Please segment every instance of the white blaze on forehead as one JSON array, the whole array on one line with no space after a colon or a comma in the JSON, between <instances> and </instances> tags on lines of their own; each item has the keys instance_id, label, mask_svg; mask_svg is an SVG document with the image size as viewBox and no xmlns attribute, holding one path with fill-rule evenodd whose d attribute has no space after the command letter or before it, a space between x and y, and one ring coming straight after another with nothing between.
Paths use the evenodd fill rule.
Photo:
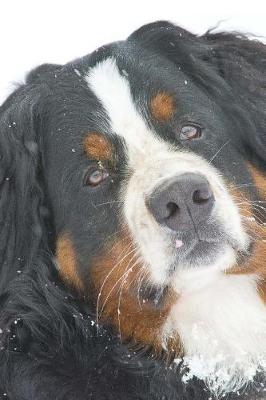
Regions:
<instances>
[{"instance_id":1,"label":"white blaze on forehead","mask_svg":"<svg viewBox=\"0 0 266 400\"><path fill-rule=\"evenodd\" d=\"M131 92L129 82L124 75L121 75L117 66L116 61L112 58L109 58L99 63L89 71L86 80L90 88L101 102L110 120L113 132L124 139L127 145L129 153L138 151L142 153L150 146L154 147L159 145L161 151L163 147L168 148L167 144L157 139L149 128L140 114L137 110L134 103Z\"/></svg>"}]
</instances>

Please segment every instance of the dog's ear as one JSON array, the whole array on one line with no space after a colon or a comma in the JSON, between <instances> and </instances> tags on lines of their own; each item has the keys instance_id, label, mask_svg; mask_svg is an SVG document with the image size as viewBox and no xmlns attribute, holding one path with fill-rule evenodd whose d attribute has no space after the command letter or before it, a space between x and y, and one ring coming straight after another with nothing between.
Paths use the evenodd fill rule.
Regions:
<instances>
[{"instance_id":1,"label":"dog's ear","mask_svg":"<svg viewBox=\"0 0 266 400\"><path fill-rule=\"evenodd\" d=\"M16 90L5 102L0 108L0 293L5 289L9 280L16 275L21 273L31 263L38 252L45 244L46 240L43 227L46 211L42 184L41 151L42 142L39 133L43 126L43 99L48 88L40 78L40 73L49 73L52 67L48 68L44 66L30 73L25 84Z\"/></svg>"},{"instance_id":2,"label":"dog's ear","mask_svg":"<svg viewBox=\"0 0 266 400\"><path fill-rule=\"evenodd\" d=\"M211 65L229 86L232 93L233 104L237 104L237 107L231 107L236 113L235 118L242 119L242 135L241 140L245 144L251 160L259 162L260 166L265 168L266 156L266 45L259 41L236 33L214 33L208 32L200 38L208 45L208 51L204 61Z\"/></svg>"},{"instance_id":3,"label":"dog's ear","mask_svg":"<svg viewBox=\"0 0 266 400\"><path fill-rule=\"evenodd\" d=\"M259 158L264 165L266 161L266 46L261 42L237 33L215 33L209 30L205 35L198 36L191 33L166 21L159 21L142 27L131 35L128 40L138 42L141 46L158 53L177 65L180 70L185 72L193 82L214 98L214 101L219 103L231 115L242 134L241 140L248 152L251 148L250 158Z\"/></svg>"},{"instance_id":4,"label":"dog's ear","mask_svg":"<svg viewBox=\"0 0 266 400\"><path fill-rule=\"evenodd\" d=\"M62 68L62 65L56 64L42 64L34 69L28 73L27 78L26 80L28 84L42 82L46 79L48 79L56 74L56 72Z\"/></svg>"},{"instance_id":5,"label":"dog's ear","mask_svg":"<svg viewBox=\"0 0 266 400\"><path fill-rule=\"evenodd\" d=\"M158 21L143 26L131 34L128 39L129 42L134 42L142 47L164 56L179 66L191 67L191 57L197 56L199 52L198 40L197 36L182 28L167 21Z\"/></svg>"}]
</instances>

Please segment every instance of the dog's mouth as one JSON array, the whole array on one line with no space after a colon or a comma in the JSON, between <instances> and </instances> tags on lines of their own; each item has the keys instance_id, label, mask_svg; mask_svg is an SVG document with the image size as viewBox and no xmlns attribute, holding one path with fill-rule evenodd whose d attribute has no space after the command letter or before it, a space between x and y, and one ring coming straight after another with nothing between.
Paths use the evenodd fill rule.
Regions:
<instances>
[{"instance_id":1,"label":"dog's mouth","mask_svg":"<svg viewBox=\"0 0 266 400\"><path fill-rule=\"evenodd\" d=\"M217 259L225 257L224 253L229 250L233 254L237 264L245 265L245 263L252 254L253 244L252 240L245 249L241 247L237 241L226 235L218 233L210 237L197 237L190 235L179 235L179 238L173 235L171 239L171 244L174 250L174 256L167 272L167 276L163 284L153 284L151 280L144 282L142 286L132 287L134 294L138 299L141 306L147 306L157 309L164 308L168 298L173 295L176 290L175 279L178 272L190 271L191 272L205 268L210 268L210 274L212 269L217 262ZM225 262L224 273L228 266Z\"/></svg>"},{"instance_id":2,"label":"dog's mouth","mask_svg":"<svg viewBox=\"0 0 266 400\"><path fill-rule=\"evenodd\" d=\"M181 262L187 266L192 267L198 267L198 266L211 264L217 254L222 246L222 243L218 241L207 240L205 239L195 238L188 242L182 240L182 246L178 248L176 252L176 264L177 266L181 264ZM179 238L176 241L176 247L179 246ZM181 252L181 247L184 249Z\"/></svg>"},{"instance_id":3,"label":"dog's mouth","mask_svg":"<svg viewBox=\"0 0 266 400\"><path fill-rule=\"evenodd\" d=\"M180 268L182 269L187 268L191 269L210 266L215 263L219 257L223 258L223 253L230 251L235 254L236 259L241 254L247 252L236 239L230 236L230 234L226 233L219 224L211 223L213 224L205 224L201 227L195 228L194 231L176 233L174 234L170 234L170 245L173 250L173 258L171 264L170 273L175 271Z\"/></svg>"}]
</instances>

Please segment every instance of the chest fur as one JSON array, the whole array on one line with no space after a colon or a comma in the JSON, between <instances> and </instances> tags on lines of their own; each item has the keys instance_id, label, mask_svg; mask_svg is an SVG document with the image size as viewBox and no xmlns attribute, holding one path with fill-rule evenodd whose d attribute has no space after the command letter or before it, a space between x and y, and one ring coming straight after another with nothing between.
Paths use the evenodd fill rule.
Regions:
<instances>
[{"instance_id":1,"label":"chest fur","mask_svg":"<svg viewBox=\"0 0 266 400\"><path fill-rule=\"evenodd\" d=\"M181 290L178 300L173 307L163 330L163 339L174 335L177 331L184 347L185 355L184 360L189 369L189 371L184 379L188 379L195 376L206 381L211 389L216 392L237 390L246 383L252 381L258 369L266 370L266 308L257 291L257 277L249 275L228 275L220 274L205 285L199 282L198 289L194 282Z\"/></svg>"}]
</instances>

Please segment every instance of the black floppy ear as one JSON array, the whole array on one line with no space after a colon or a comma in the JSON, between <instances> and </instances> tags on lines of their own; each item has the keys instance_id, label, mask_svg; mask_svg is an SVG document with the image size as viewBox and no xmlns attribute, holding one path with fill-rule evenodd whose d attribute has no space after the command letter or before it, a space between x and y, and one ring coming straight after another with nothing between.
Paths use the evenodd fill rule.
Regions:
<instances>
[{"instance_id":1,"label":"black floppy ear","mask_svg":"<svg viewBox=\"0 0 266 400\"><path fill-rule=\"evenodd\" d=\"M242 133L241 140L244 144L247 151L251 150L250 158L259 159L265 166L266 158L266 46L261 42L237 33L214 33L210 31L200 37L166 21L159 21L142 27L130 36L129 40L136 41L143 47L147 48L164 56L175 64L188 75L192 81L202 88L234 118Z\"/></svg>"},{"instance_id":2,"label":"black floppy ear","mask_svg":"<svg viewBox=\"0 0 266 400\"><path fill-rule=\"evenodd\" d=\"M41 157L41 142L39 133L42 128L43 98L48 90L43 83L39 82L38 69L29 74L26 84L22 86L13 93L0 108L0 293L4 291L10 279L19 274L33 261L39 250L45 246L46 240L43 227L44 215L44 198L42 184Z\"/></svg>"},{"instance_id":3,"label":"black floppy ear","mask_svg":"<svg viewBox=\"0 0 266 400\"><path fill-rule=\"evenodd\" d=\"M240 110L239 119L243 119L245 126L242 126L242 140L245 144L251 160L258 162L262 168L266 169L266 69L266 45L259 41L236 33L216 33L208 32L200 38L208 45L208 54L205 59L217 72L229 86L232 92L234 100Z\"/></svg>"},{"instance_id":4,"label":"black floppy ear","mask_svg":"<svg viewBox=\"0 0 266 400\"><path fill-rule=\"evenodd\" d=\"M170 41L174 40L174 42L180 38L185 37L194 37L196 36L183 28L165 20L161 20L144 25L135 31L129 36L128 40L140 41L143 45L152 46L159 48L162 46L161 50L167 50L167 45L169 44L171 49L172 46L173 48L173 44L167 43L167 39L170 43Z\"/></svg>"}]
</instances>

